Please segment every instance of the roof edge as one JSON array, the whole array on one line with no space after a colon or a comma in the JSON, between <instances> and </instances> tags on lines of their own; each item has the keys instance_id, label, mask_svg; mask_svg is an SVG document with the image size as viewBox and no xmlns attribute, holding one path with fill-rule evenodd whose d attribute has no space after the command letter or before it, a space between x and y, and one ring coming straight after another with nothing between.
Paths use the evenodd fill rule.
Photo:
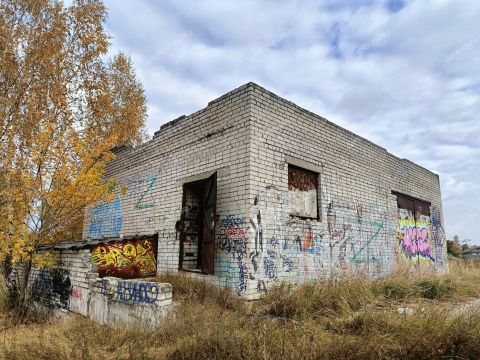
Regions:
<instances>
[{"instance_id":1,"label":"roof edge","mask_svg":"<svg viewBox=\"0 0 480 360\"><path fill-rule=\"evenodd\" d=\"M420 168L439 178L439 175L431 170L412 161L408 159L401 158L390 152L385 148L368 139L365 138L331 121L324 117L304 108L288 99L284 98L265 88L253 82L250 82L242 86L249 85L269 95L307 114L323 121L334 127L352 135L381 150L398 160L405 162Z\"/></svg>"},{"instance_id":2,"label":"roof edge","mask_svg":"<svg viewBox=\"0 0 480 360\"><path fill-rule=\"evenodd\" d=\"M121 237L108 237L97 239L91 239L89 238L76 241L67 241L61 242L54 244L47 244L39 246L39 250L43 251L54 250L75 250L86 249L90 247L95 245L113 242L118 241L128 241L137 240L150 239L154 237L158 237L158 233L147 235L136 235Z\"/></svg>"}]
</instances>

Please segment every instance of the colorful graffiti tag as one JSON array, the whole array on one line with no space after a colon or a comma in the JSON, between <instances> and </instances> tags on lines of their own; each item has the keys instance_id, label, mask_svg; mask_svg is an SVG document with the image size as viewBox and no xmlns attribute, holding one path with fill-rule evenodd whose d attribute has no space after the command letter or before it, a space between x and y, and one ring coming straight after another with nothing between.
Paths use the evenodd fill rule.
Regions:
<instances>
[{"instance_id":1,"label":"colorful graffiti tag","mask_svg":"<svg viewBox=\"0 0 480 360\"><path fill-rule=\"evenodd\" d=\"M269 186L257 194L247 227L245 231L251 242L247 250L252 267L248 266L248 280L251 285L256 279L258 291L263 291L277 281L292 281L297 283L320 278L334 278L341 275L359 272L377 276L386 274L389 270L389 264L394 261L394 252L388 249L388 241L395 236L398 223L398 212L364 200L336 197L334 202L325 187L319 189L319 197L325 200L319 202L319 220L298 218L290 214L290 199L288 192Z\"/></svg>"},{"instance_id":2,"label":"colorful graffiti tag","mask_svg":"<svg viewBox=\"0 0 480 360\"><path fill-rule=\"evenodd\" d=\"M240 215L239 209L237 209L238 214L220 214L217 224L217 232L216 243L219 250L228 254L232 254L233 259L223 260L217 258L217 265L219 269L220 277L224 278L224 284L234 286L239 294L247 290L247 267L245 262L247 250L247 243L248 239L245 230L246 222L246 218ZM232 272L236 272L233 268L234 262L238 268L238 275L232 276Z\"/></svg>"},{"instance_id":3,"label":"colorful graffiti tag","mask_svg":"<svg viewBox=\"0 0 480 360\"><path fill-rule=\"evenodd\" d=\"M411 210L399 208L399 214L398 237L403 254L409 259L415 262L435 261L432 251L430 233L431 235L430 226L430 220L428 216L420 215L418 219L415 218Z\"/></svg>"},{"instance_id":4,"label":"colorful graffiti tag","mask_svg":"<svg viewBox=\"0 0 480 360\"><path fill-rule=\"evenodd\" d=\"M127 279L127 278L150 277L156 275L156 247L154 241L146 239L147 240L123 241L118 241L111 243L100 244L92 248L91 252L92 256L92 260L98 267L98 272L100 277L109 276L114 276Z\"/></svg>"}]
</instances>

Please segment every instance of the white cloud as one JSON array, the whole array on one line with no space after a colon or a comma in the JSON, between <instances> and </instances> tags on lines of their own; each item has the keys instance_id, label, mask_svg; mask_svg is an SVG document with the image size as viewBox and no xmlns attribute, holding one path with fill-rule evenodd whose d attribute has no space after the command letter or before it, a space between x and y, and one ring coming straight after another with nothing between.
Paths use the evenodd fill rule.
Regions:
<instances>
[{"instance_id":1,"label":"white cloud","mask_svg":"<svg viewBox=\"0 0 480 360\"><path fill-rule=\"evenodd\" d=\"M294 0L238 1L209 0L198 2L167 0L162 2L146 1L107 2L110 12L108 28L113 36L114 47L131 53L139 75L146 89L150 107L148 129L152 133L162 124L182 114L188 114L206 106L207 102L248 81L253 81L379 144L400 157L405 157L438 172L442 180L447 235L452 236L454 232L480 243L480 233L474 220L463 224L460 231L456 224L478 213L480 173L480 74L478 70L480 63L480 3L466 0L410 0L393 12L389 11L386 1L331 1L323 2Z\"/></svg>"}]
</instances>

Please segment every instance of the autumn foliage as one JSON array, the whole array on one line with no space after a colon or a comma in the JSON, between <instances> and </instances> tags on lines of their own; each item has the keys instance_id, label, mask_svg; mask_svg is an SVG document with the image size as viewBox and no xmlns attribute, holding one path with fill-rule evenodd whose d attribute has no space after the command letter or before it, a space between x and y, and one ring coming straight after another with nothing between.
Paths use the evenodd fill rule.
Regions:
<instances>
[{"instance_id":1,"label":"autumn foliage","mask_svg":"<svg viewBox=\"0 0 480 360\"><path fill-rule=\"evenodd\" d=\"M0 257L6 268L17 265L30 269L40 244L72 239L79 236L84 208L97 201L111 199L116 184L112 181L103 182L102 178L106 163L115 157L111 150L117 146L139 144L144 138L144 126L146 111L144 92L135 75L130 59L121 53L108 60L109 38L104 29L107 12L101 0L77 0L67 7L62 1L46 0L1 0L0 5ZM28 270L24 276L28 278Z\"/></svg>"}]
</instances>

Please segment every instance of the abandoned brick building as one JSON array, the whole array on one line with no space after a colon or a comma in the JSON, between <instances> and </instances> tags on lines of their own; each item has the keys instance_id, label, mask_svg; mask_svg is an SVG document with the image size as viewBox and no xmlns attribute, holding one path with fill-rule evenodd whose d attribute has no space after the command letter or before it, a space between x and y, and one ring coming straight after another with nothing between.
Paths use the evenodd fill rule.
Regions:
<instances>
[{"instance_id":1,"label":"abandoned brick building","mask_svg":"<svg viewBox=\"0 0 480 360\"><path fill-rule=\"evenodd\" d=\"M182 116L162 126L149 142L134 148L127 147L116 150L116 158L107 168L105 177L116 179L127 191L122 195L120 191L113 202L101 204L86 211L82 243L63 243L56 247L60 268L69 276L78 298L88 298L92 292L91 282L105 276L128 279L149 278L159 273L181 271L221 286L229 286L247 299L256 298L274 284L283 281L298 283L315 279L326 279L364 272L373 277L388 274L398 262L408 262L415 266L442 270L447 264L441 195L438 175L407 160L395 157L384 149L288 101L253 83L248 83L210 102L207 107L187 116ZM129 298L146 303L160 293L151 287L142 287L144 295L132 290ZM72 305L68 306L89 313L88 305ZM126 289L116 293L114 288L110 295L121 298Z\"/></svg>"}]
</instances>

